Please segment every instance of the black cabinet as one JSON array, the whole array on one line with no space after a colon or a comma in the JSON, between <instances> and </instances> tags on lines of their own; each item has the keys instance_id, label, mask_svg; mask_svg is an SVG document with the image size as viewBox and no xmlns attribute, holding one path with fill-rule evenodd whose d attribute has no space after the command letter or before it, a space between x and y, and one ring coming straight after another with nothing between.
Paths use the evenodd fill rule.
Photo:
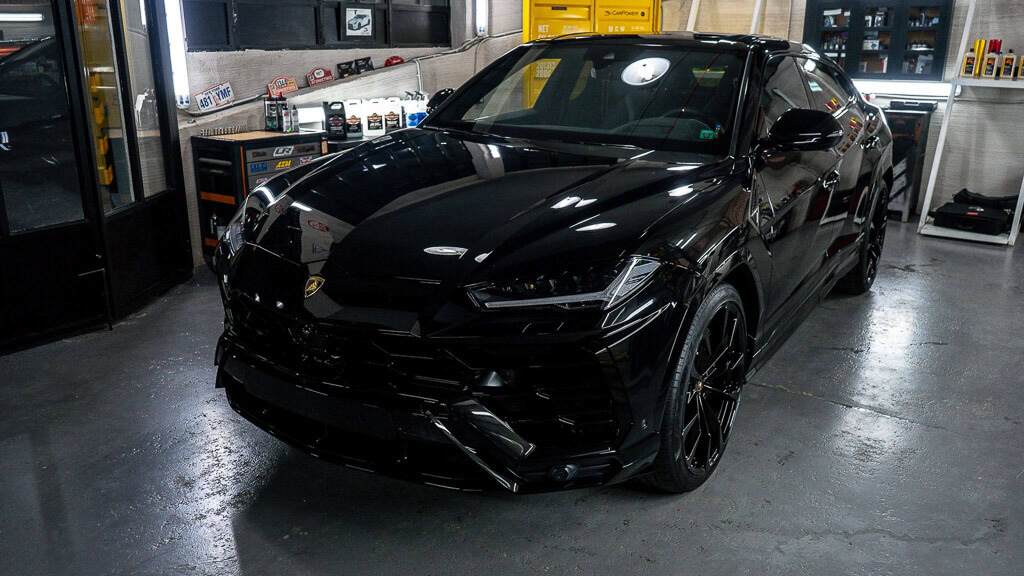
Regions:
<instances>
[{"instance_id":1,"label":"black cabinet","mask_svg":"<svg viewBox=\"0 0 1024 576\"><path fill-rule=\"evenodd\" d=\"M256 187L277 174L308 163L327 153L326 132L279 133L256 131L236 134L204 137L192 136L193 156L204 257L210 258L224 229L247 195Z\"/></svg>"},{"instance_id":2,"label":"black cabinet","mask_svg":"<svg viewBox=\"0 0 1024 576\"><path fill-rule=\"evenodd\" d=\"M834 60L855 79L941 81L948 47L952 13L952 0L809 0L803 40Z\"/></svg>"}]
</instances>

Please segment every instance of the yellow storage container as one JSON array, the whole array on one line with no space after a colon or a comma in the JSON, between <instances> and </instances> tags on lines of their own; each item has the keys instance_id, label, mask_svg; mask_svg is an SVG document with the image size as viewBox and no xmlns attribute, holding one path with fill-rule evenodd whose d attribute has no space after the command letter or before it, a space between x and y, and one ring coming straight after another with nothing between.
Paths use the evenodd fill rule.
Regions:
<instances>
[{"instance_id":1,"label":"yellow storage container","mask_svg":"<svg viewBox=\"0 0 1024 576\"><path fill-rule=\"evenodd\" d=\"M594 0L563 0L559 1L543 0L524 0L523 19L524 42L555 37L570 34L589 32L593 31L593 16Z\"/></svg>"},{"instance_id":2,"label":"yellow storage container","mask_svg":"<svg viewBox=\"0 0 1024 576\"><path fill-rule=\"evenodd\" d=\"M601 34L648 34L660 31L660 0L596 0L594 13L595 19L594 31Z\"/></svg>"},{"instance_id":3,"label":"yellow storage container","mask_svg":"<svg viewBox=\"0 0 1024 576\"><path fill-rule=\"evenodd\" d=\"M578 33L595 32L605 34L626 34L659 33L661 28L661 0L524 0L523 15L524 42Z\"/></svg>"}]
</instances>

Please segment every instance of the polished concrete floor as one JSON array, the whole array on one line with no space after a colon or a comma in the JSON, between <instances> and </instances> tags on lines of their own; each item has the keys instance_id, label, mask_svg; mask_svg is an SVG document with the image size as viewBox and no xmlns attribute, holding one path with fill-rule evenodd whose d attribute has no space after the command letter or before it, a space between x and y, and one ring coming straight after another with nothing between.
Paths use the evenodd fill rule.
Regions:
<instances>
[{"instance_id":1,"label":"polished concrete floor","mask_svg":"<svg viewBox=\"0 0 1024 576\"><path fill-rule=\"evenodd\" d=\"M712 482L686 496L667 496L627 486L532 496L457 493L378 477L320 462L281 444L234 414L213 384L212 356L222 317L217 292L207 272L115 327L0 358L0 574L14 574L577 574L988 574L1024 574L1024 245L1011 250L917 237L910 226L893 225L879 280L869 296L827 298L748 388L727 455Z\"/></svg>"}]
</instances>

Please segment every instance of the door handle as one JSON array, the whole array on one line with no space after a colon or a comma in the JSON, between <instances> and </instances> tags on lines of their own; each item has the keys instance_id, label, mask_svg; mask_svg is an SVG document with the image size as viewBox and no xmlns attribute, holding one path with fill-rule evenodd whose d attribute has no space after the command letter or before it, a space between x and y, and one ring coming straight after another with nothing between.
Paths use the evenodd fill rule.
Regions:
<instances>
[{"instance_id":1,"label":"door handle","mask_svg":"<svg viewBox=\"0 0 1024 576\"><path fill-rule=\"evenodd\" d=\"M833 170L828 173L824 178L823 183L823 187L831 192L834 190L839 183L840 179L840 175L838 171Z\"/></svg>"}]
</instances>

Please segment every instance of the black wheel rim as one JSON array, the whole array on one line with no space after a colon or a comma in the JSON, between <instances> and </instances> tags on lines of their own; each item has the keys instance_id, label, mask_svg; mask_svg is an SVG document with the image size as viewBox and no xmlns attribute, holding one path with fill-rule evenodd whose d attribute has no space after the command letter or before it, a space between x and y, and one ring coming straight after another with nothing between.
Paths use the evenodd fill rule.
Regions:
<instances>
[{"instance_id":1,"label":"black wheel rim","mask_svg":"<svg viewBox=\"0 0 1024 576\"><path fill-rule=\"evenodd\" d=\"M872 282L876 276L885 240L887 225L887 194L883 194L879 199L879 203L869 225L868 238L867 279Z\"/></svg>"},{"instance_id":2,"label":"black wheel rim","mask_svg":"<svg viewBox=\"0 0 1024 576\"><path fill-rule=\"evenodd\" d=\"M720 308L703 331L690 365L681 434L682 440L679 454L692 474L699 476L709 473L721 456L732 429L745 375L746 359L746 340L739 307L731 301Z\"/></svg>"}]
</instances>

